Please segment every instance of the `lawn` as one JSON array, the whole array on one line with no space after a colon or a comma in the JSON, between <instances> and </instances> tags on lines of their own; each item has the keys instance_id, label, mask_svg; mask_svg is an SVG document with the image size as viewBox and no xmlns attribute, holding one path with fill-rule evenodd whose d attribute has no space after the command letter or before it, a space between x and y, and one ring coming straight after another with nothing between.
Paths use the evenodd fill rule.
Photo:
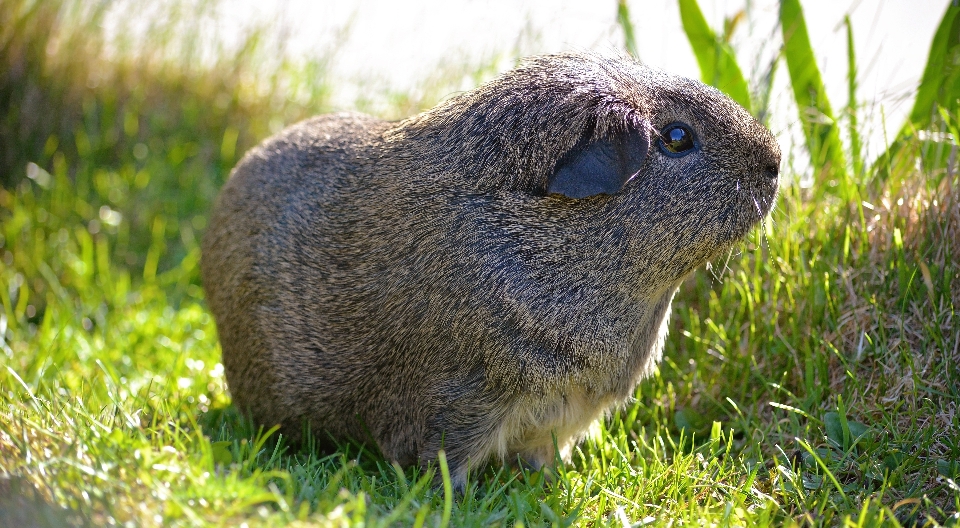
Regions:
<instances>
[{"instance_id":1,"label":"lawn","mask_svg":"<svg viewBox=\"0 0 960 528\"><path fill-rule=\"evenodd\" d=\"M254 31L238 49L218 48L218 61L203 60L197 47L210 6L184 15L187 3L170 2L171 14L147 29L148 51L105 35L101 24L106 5L61 0L0 2L0 339L0 526L116 525L527 526L552 525L730 525L929 526L960 525L960 181L956 162L960 135L960 7L946 7L910 117L877 159L864 159L858 144L857 103L832 114L805 34L799 2L783 0L780 12L784 42L778 75L788 75L800 108L818 108L817 116L800 110L805 142L784 156L810 159L808 172L798 174L785 164L782 192L772 216L729 256L686 280L673 306L671 330L659 372L638 387L635 402L602 422L599 433L576 449L573 462L548 475L495 466L472 478L462 496L432 485L434 471L399 468L359 445L324 454L308 444L294 451L273 431L256 430L230 405L214 323L205 305L198 269L199 245L212 199L243 152L283 125L331 109L325 62L276 58L270 34ZM757 114L764 112L763 81L745 82L733 50L703 22L694 0L679 0L688 37L703 52L698 58L705 80L726 87ZM428 107L449 91L440 80L423 98L394 96L392 112L403 115ZM488 79L492 68L483 64L448 82ZM623 3L620 22L630 35L630 15Z\"/></svg>"}]
</instances>

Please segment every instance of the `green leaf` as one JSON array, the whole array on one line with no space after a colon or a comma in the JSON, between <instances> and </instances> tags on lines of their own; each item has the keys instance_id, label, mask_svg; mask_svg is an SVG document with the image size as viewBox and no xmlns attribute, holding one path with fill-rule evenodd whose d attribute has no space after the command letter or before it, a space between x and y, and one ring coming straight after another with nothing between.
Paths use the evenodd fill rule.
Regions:
<instances>
[{"instance_id":1,"label":"green leaf","mask_svg":"<svg viewBox=\"0 0 960 528\"><path fill-rule=\"evenodd\" d=\"M687 408L688 409L681 409L676 411L674 417L677 428L688 435L693 434L699 435L705 431L706 420L698 413L695 410Z\"/></svg>"},{"instance_id":2,"label":"green leaf","mask_svg":"<svg viewBox=\"0 0 960 528\"><path fill-rule=\"evenodd\" d=\"M904 454L898 450L892 450L886 454L883 459L884 466L890 471L893 471L900 467L903 462L905 458Z\"/></svg>"},{"instance_id":3,"label":"green leaf","mask_svg":"<svg viewBox=\"0 0 960 528\"><path fill-rule=\"evenodd\" d=\"M844 414L837 412L827 412L823 418L826 437L838 447L844 451L848 450L859 443L870 445L873 440L869 434L871 431L870 427L862 423L846 419Z\"/></svg>"},{"instance_id":4,"label":"green leaf","mask_svg":"<svg viewBox=\"0 0 960 528\"><path fill-rule=\"evenodd\" d=\"M683 27L700 67L702 81L718 88L748 110L752 110L752 104L747 83L737 62L733 49L710 28L696 0L678 0Z\"/></svg>"},{"instance_id":5,"label":"green leaf","mask_svg":"<svg viewBox=\"0 0 960 528\"><path fill-rule=\"evenodd\" d=\"M232 454L230 449L232 445L232 441L219 441L211 443L211 449L214 462L217 464L226 466L232 463L233 459Z\"/></svg>"},{"instance_id":6,"label":"green leaf","mask_svg":"<svg viewBox=\"0 0 960 528\"><path fill-rule=\"evenodd\" d=\"M823 478L818 475L810 473L804 473L801 478L802 483L804 488L808 490L816 490L821 488L823 484Z\"/></svg>"},{"instance_id":7,"label":"green leaf","mask_svg":"<svg viewBox=\"0 0 960 528\"><path fill-rule=\"evenodd\" d=\"M793 93L799 109L799 115L803 128L806 142L814 168L820 173L825 173L839 180L845 176L846 163L835 117L832 111L809 38L803 13L799 0L782 0L780 6L781 27L784 43L783 53L788 67Z\"/></svg>"},{"instance_id":8,"label":"green leaf","mask_svg":"<svg viewBox=\"0 0 960 528\"><path fill-rule=\"evenodd\" d=\"M960 474L960 461L939 459L936 462L937 471L941 475L948 478L954 478Z\"/></svg>"},{"instance_id":9,"label":"green leaf","mask_svg":"<svg viewBox=\"0 0 960 528\"><path fill-rule=\"evenodd\" d=\"M823 419L825 427L825 432L828 439L835 443L837 447L844 448L844 442L843 425L839 413L835 412L829 412L825 414Z\"/></svg>"},{"instance_id":10,"label":"green leaf","mask_svg":"<svg viewBox=\"0 0 960 528\"><path fill-rule=\"evenodd\" d=\"M848 421L848 426L851 440L854 444L859 440L868 444L871 439L868 435L871 431L870 427L862 423L854 421Z\"/></svg>"}]
</instances>

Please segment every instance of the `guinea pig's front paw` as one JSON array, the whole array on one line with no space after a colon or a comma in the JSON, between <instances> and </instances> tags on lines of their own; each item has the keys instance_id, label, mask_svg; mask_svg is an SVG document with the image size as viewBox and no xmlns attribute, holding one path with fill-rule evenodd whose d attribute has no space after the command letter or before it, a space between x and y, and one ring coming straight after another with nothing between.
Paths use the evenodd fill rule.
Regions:
<instances>
[{"instance_id":1,"label":"guinea pig's front paw","mask_svg":"<svg viewBox=\"0 0 960 528\"><path fill-rule=\"evenodd\" d=\"M528 468L534 471L540 471L543 467L548 467L555 464L557 460L557 451L554 446L550 445L525 450L518 454L519 464L522 467Z\"/></svg>"},{"instance_id":2,"label":"guinea pig's front paw","mask_svg":"<svg viewBox=\"0 0 960 528\"><path fill-rule=\"evenodd\" d=\"M512 465L521 471L519 477L531 485L535 485L541 482L550 485L557 481L557 465L563 463L561 459L557 457L557 453L554 447L529 450L518 454Z\"/></svg>"},{"instance_id":3,"label":"guinea pig's front paw","mask_svg":"<svg viewBox=\"0 0 960 528\"><path fill-rule=\"evenodd\" d=\"M570 461L570 450L569 446L558 447L554 444L549 444L536 447L530 447L520 452L517 456L517 461L520 468L542 473L547 482L553 482L558 465L561 465Z\"/></svg>"}]
</instances>

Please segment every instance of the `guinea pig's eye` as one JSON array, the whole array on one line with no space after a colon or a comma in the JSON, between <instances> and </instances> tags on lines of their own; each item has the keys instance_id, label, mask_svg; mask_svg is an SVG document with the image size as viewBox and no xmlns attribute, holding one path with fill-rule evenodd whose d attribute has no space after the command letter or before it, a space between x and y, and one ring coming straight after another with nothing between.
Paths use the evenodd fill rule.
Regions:
<instances>
[{"instance_id":1,"label":"guinea pig's eye","mask_svg":"<svg viewBox=\"0 0 960 528\"><path fill-rule=\"evenodd\" d=\"M693 131L686 125L682 124L670 124L661 133L659 142L661 149L667 155L673 157L677 157L685 155L694 150L695 144Z\"/></svg>"}]
</instances>

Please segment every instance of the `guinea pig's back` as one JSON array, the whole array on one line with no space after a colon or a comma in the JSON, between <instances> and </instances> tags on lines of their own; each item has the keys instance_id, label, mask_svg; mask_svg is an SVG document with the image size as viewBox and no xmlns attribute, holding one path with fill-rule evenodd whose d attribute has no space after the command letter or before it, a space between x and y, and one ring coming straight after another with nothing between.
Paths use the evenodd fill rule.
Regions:
<instances>
[{"instance_id":1,"label":"guinea pig's back","mask_svg":"<svg viewBox=\"0 0 960 528\"><path fill-rule=\"evenodd\" d=\"M236 406L250 413L257 423L295 423L298 419L289 412L299 407L288 400L294 395L283 388L292 386L285 358L275 356L287 348L278 341L304 329L303 322L277 317L284 305L310 288L319 288L320 271L329 265L327 248L334 248L343 242L336 239L336 221L349 213L349 199L343 199L363 182L356 165L365 159L364 147L376 140L384 123L364 115L343 113L320 116L291 126L246 154L222 188L203 240L201 270L208 303L216 320L227 380ZM291 256L310 259L317 273L304 275L302 262L291 262ZM321 250L302 253L306 241L308 246ZM298 431L285 428L285 434L297 436Z\"/></svg>"}]
</instances>

